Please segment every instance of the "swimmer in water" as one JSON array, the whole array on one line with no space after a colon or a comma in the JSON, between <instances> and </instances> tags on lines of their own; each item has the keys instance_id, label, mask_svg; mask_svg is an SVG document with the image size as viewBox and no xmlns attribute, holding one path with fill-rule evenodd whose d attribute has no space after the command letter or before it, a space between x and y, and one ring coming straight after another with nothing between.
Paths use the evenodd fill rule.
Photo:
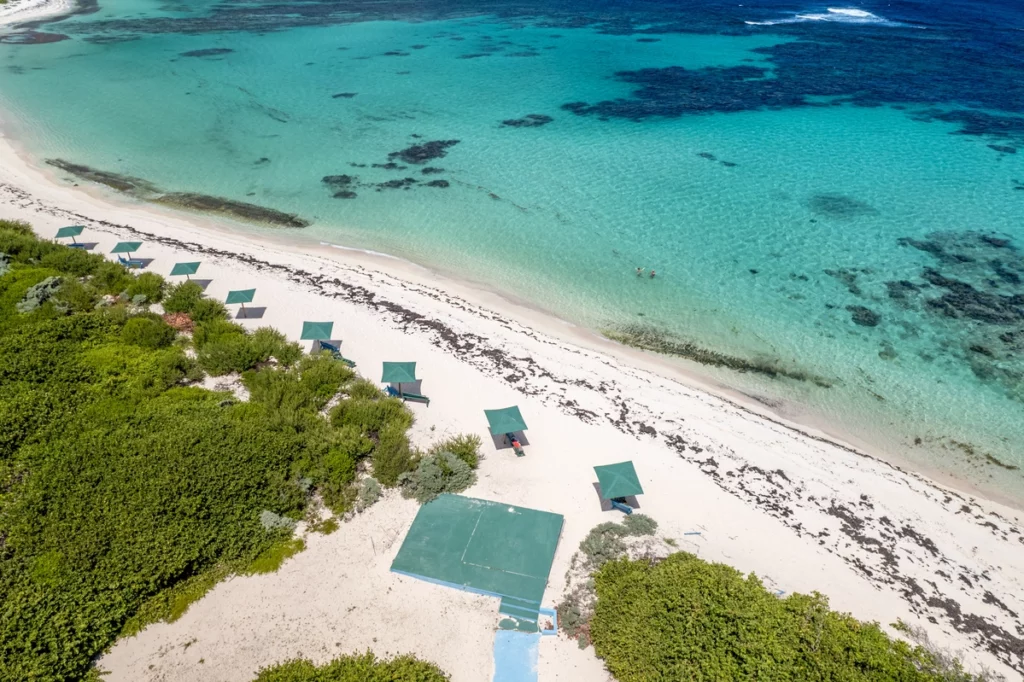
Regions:
<instances>
[{"instance_id":1,"label":"swimmer in water","mask_svg":"<svg viewBox=\"0 0 1024 682\"><path fill-rule=\"evenodd\" d=\"M636 273L638 277L643 275L644 269L643 267L637 267L636 269Z\"/></svg>"},{"instance_id":2,"label":"swimmer in water","mask_svg":"<svg viewBox=\"0 0 1024 682\"><path fill-rule=\"evenodd\" d=\"M653 279L654 277L655 279L655 271L652 269L650 272L649 277Z\"/></svg>"}]
</instances>

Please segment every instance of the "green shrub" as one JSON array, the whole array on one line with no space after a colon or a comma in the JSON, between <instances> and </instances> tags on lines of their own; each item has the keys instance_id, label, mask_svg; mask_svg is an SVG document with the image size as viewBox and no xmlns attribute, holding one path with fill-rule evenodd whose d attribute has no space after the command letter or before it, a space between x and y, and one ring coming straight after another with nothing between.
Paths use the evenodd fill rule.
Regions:
<instances>
[{"instance_id":1,"label":"green shrub","mask_svg":"<svg viewBox=\"0 0 1024 682\"><path fill-rule=\"evenodd\" d=\"M349 398L356 400L378 400L385 397L385 393L374 383L368 380L360 378L352 383L347 391Z\"/></svg>"},{"instance_id":2,"label":"green shrub","mask_svg":"<svg viewBox=\"0 0 1024 682\"><path fill-rule=\"evenodd\" d=\"M368 652L362 655L343 656L319 667L310 661L299 659L261 669L253 682L445 682L450 678L435 665L417 659L411 656L402 656L391 659L377 659L374 654Z\"/></svg>"},{"instance_id":3,"label":"green shrub","mask_svg":"<svg viewBox=\"0 0 1024 682\"><path fill-rule=\"evenodd\" d=\"M382 492L381 486L377 480L371 477L367 477L360 482L357 497L357 510L362 511L376 503L380 499Z\"/></svg>"},{"instance_id":4,"label":"green shrub","mask_svg":"<svg viewBox=\"0 0 1024 682\"><path fill-rule=\"evenodd\" d=\"M599 525L591 530L580 545L580 550L585 558L586 566L590 569L598 568L607 562L615 559L626 551L626 544L620 539L628 534L624 526L611 522L607 522Z\"/></svg>"},{"instance_id":5,"label":"green shrub","mask_svg":"<svg viewBox=\"0 0 1024 682\"><path fill-rule=\"evenodd\" d=\"M401 424L403 432L412 425L413 415L399 398L383 398L378 392L378 399L350 398L343 400L332 409L331 416L331 422L337 427L349 425L359 428L364 434L378 434L386 424Z\"/></svg>"},{"instance_id":6,"label":"green shrub","mask_svg":"<svg viewBox=\"0 0 1024 682\"><path fill-rule=\"evenodd\" d=\"M102 294L118 295L127 290L133 283L135 279L123 266L115 262L104 260L96 268L90 281L97 289Z\"/></svg>"},{"instance_id":7,"label":"green shrub","mask_svg":"<svg viewBox=\"0 0 1024 682\"><path fill-rule=\"evenodd\" d=\"M475 470L478 466L480 455L481 438L474 434L462 434L446 439L435 444L427 452L432 455L436 455L442 452L452 453Z\"/></svg>"},{"instance_id":8,"label":"green shrub","mask_svg":"<svg viewBox=\"0 0 1024 682\"><path fill-rule=\"evenodd\" d=\"M159 302L162 298L165 281L163 277L155 273L149 272L144 272L133 278L131 282L126 286L125 292L129 299L134 299L138 296L144 296L146 303L152 303Z\"/></svg>"},{"instance_id":9,"label":"green shrub","mask_svg":"<svg viewBox=\"0 0 1024 682\"><path fill-rule=\"evenodd\" d=\"M207 344L198 352L197 361L202 369L212 376L221 376L235 372L243 372L251 369L259 363L259 357L246 336L230 336Z\"/></svg>"},{"instance_id":10,"label":"green shrub","mask_svg":"<svg viewBox=\"0 0 1024 682\"><path fill-rule=\"evenodd\" d=\"M121 340L125 343L139 346L143 348L154 349L163 348L172 344L176 336L176 331L161 319L141 316L129 319L121 331Z\"/></svg>"},{"instance_id":11,"label":"green shrub","mask_svg":"<svg viewBox=\"0 0 1024 682\"><path fill-rule=\"evenodd\" d=\"M402 488L403 496L413 498L423 505L443 493L457 493L465 490L476 482L476 475L467 463L453 454L444 452L434 455L428 455L421 458L414 469L400 475L398 480Z\"/></svg>"},{"instance_id":12,"label":"green shrub","mask_svg":"<svg viewBox=\"0 0 1024 682\"><path fill-rule=\"evenodd\" d=\"M387 424L379 433L379 440L372 453L372 460L374 476L381 484L387 487L393 487L398 484L400 476L414 467L414 455L406 433L407 429L405 425L396 422Z\"/></svg>"},{"instance_id":13,"label":"green shrub","mask_svg":"<svg viewBox=\"0 0 1024 682\"><path fill-rule=\"evenodd\" d=\"M171 313L186 313L191 315L197 304L203 297L203 289L199 284L189 281L169 287L163 300L163 307L166 312Z\"/></svg>"},{"instance_id":14,"label":"green shrub","mask_svg":"<svg viewBox=\"0 0 1024 682\"><path fill-rule=\"evenodd\" d=\"M51 300L61 311L82 312L88 312L94 309L99 301L99 295L93 287L82 283L75 279L64 278L59 289L54 294Z\"/></svg>"},{"instance_id":15,"label":"green shrub","mask_svg":"<svg viewBox=\"0 0 1024 682\"><path fill-rule=\"evenodd\" d=\"M39 260L40 265L58 270L73 277L78 278L93 274L99 265L107 259L99 255L90 254L83 250L62 245L44 254Z\"/></svg>"},{"instance_id":16,"label":"green shrub","mask_svg":"<svg viewBox=\"0 0 1024 682\"><path fill-rule=\"evenodd\" d=\"M261 357L261 361L265 361L273 357L281 364L287 366L295 364L304 353L298 343L289 343L282 333L270 327L262 327L255 330L251 335L251 342L258 355Z\"/></svg>"},{"instance_id":17,"label":"green shrub","mask_svg":"<svg viewBox=\"0 0 1024 682\"><path fill-rule=\"evenodd\" d=\"M197 349L201 349L210 343L220 342L235 337L244 337L246 333L244 328L237 324L221 319L213 319L196 324L193 333L193 344Z\"/></svg>"},{"instance_id":18,"label":"green shrub","mask_svg":"<svg viewBox=\"0 0 1024 682\"><path fill-rule=\"evenodd\" d=\"M745 577L730 566L705 562L693 555L680 552L658 563L621 559L606 563L595 576L597 599L595 612L589 626L595 649L613 676L622 682L646 682L650 680L768 680L818 681L837 680L890 682L935 681L949 679L936 672L935 659L924 650L890 638L875 624L860 623L849 615L831 611L824 596L794 594L782 600L766 590L756 576Z\"/></svg>"},{"instance_id":19,"label":"green shrub","mask_svg":"<svg viewBox=\"0 0 1024 682\"><path fill-rule=\"evenodd\" d=\"M654 535L658 528L658 524L652 517L639 513L634 513L625 517L622 521L622 525L625 530L625 535L632 536L649 536Z\"/></svg>"},{"instance_id":20,"label":"green shrub","mask_svg":"<svg viewBox=\"0 0 1024 682\"><path fill-rule=\"evenodd\" d=\"M214 299L204 297L196 301L189 313L193 321L198 323L215 320L224 320L228 319L228 313L224 304Z\"/></svg>"},{"instance_id":21,"label":"green shrub","mask_svg":"<svg viewBox=\"0 0 1024 682\"><path fill-rule=\"evenodd\" d=\"M46 279L30 287L25 293L20 302L16 305L16 309L20 312L24 313L33 312L46 302L57 293L61 286L63 279L60 277L47 277Z\"/></svg>"}]
</instances>

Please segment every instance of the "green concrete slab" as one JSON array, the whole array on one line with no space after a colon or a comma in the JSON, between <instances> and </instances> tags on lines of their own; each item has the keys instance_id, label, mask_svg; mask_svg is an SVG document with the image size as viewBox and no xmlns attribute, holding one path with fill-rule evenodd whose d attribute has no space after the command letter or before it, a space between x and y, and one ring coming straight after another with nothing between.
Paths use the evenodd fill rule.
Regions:
<instances>
[{"instance_id":1,"label":"green concrete slab","mask_svg":"<svg viewBox=\"0 0 1024 682\"><path fill-rule=\"evenodd\" d=\"M392 566L393 571L465 590L535 602L542 600L563 521L560 515L507 504L454 495L444 495L421 507Z\"/></svg>"}]
</instances>

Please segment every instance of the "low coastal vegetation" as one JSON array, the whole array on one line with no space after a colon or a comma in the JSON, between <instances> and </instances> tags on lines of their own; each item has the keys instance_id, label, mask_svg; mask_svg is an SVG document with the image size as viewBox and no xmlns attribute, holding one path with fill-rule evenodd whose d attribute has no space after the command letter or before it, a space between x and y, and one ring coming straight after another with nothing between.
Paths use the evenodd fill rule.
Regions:
<instances>
[{"instance_id":1,"label":"low coastal vegetation","mask_svg":"<svg viewBox=\"0 0 1024 682\"><path fill-rule=\"evenodd\" d=\"M197 283L169 286L156 274L135 275L98 255L36 239L27 225L0 221L0 595L0 680L74 680L96 675L91 662L120 636L137 632L150 622L174 619L228 574L270 572L305 545L293 530L305 518L308 529L327 533L337 528L336 519L371 505L386 488L414 478L406 494L421 499L472 482L479 443L460 436L424 455L409 442L410 410L326 354L310 356L270 327L250 332L228 320L224 305L205 297ZM364 657L331 665L312 676L272 676L259 679L378 679L344 671L395 670L412 672L384 679L441 680L443 675L404 658L378 664ZM207 390L196 385L208 375L233 377L233 392ZM441 472L416 474L435 459ZM336 517L320 518L326 506ZM163 315L149 308L161 301Z\"/></svg>"},{"instance_id":2,"label":"low coastal vegetation","mask_svg":"<svg viewBox=\"0 0 1024 682\"><path fill-rule=\"evenodd\" d=\"M392 659L378 659L370 652L363 655L343 656L319 667L307 660L295 660L263 669L253 682L445 682L450 678L434 665L408 656L397 657Z\"/></svg>"},{"instance_id":3,"label":"low coastal vegetation","mask_svg":"<svg viewBox=\"0 0 1024 682\"><path fill-rule=\"evenodd\" d=\"M583 646L592 643L597 654L619 682L645 682L651 680L858 680L934 682L979 682L987 678L966 673L959 662L946 655L890 637L875 623L861 623L848 614L832 611L823 595L792 594L784 598L769 591L755 575L744 576L728 565L707 562L690 553L673 551L675 543L654 537L657 527L652 520L634 513L621 524L605 523L595 528L582 542L570 568L568 597L558 608L561 628Z\"/></svg>"}]
</instances>

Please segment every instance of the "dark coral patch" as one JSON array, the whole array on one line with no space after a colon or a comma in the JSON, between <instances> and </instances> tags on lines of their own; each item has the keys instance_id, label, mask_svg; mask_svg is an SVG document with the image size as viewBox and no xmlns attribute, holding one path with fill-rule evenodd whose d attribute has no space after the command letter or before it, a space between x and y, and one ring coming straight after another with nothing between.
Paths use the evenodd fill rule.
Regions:
<instances>
[{"instance_id":1,"label":"dark coral patch","mask_svg":"<svg viewBox=\"0 0 1024 682\"><path fill-rule=\"evenodd\" d=\"M234 52L234 49L224 48L207 48L180 53L180 56L185 57L196 58L216 56L220 56Z\"/></svg>"},{"instance_id":2,"label":"dark coral patch","mask_svg":"<svg viewBox=\"0 0 1024 682\"><path fill-rule=\"evenodd\" d=\"M833 193L819 193L811 196L808 200L808 207L815 213L830 218L847 220L865 216L877 215L878 211L868 204L852 197Z\"/></svg>"},{"instance_id":3,"label":"dark coral patch","mask_svg":"<svg viewBox=\"0 0 1024 682\"><path fill-rule=\"evenodd\" d=\"M502 126L509 127L540 127L552 122L554 120L551 116L536 114L529 114L524 117L517 119L507 119L502 122Z\"/></svg>"},{"instance_id":4,"label":"dark coral patch","mask_svg":"<svg viewBox=\"0 0 1024 682\"><path fill-rule=\"evenodd\" d=\"M389 153L387 158L392 159L397 158L409 164L422 164L430 160L446 156L449 148L459 143L459 140L440 140L438 141L431 141L409 147L399 151Z\"/></svg>"},{"instance_id":5,"label":"dark coral patch","mask_svg":"<svg viewBox=\"0 0 1024 682\"><path fill-rule=\"evenodd\" d=\"M864 306L847 306L847 310L850 312L852 321L857 325L871 327L877 326L881 320L881 315Z\"/></svg>"},{"instance_id":6,"label":"dark coral patch","mask_svg":"<svg viewBox=\"0 0 1024 682\"><path fill-rule=\"evenodd\" d=\"M447 180L439 179L425 183L425 186L431 187L446 188L450 186L450 184Z\"/></svg>"},{"instance_id":7,"label":"dark coral patch","mask_svg":"<svg viewBox=\"0 0 1024 682\"><path fill-rule=\"evenodd\" d=\"M354 92L344 92L340 93L337 93L331 96L333 99L337 99L341 98L350 99L355 97L358 94Z\"/></svg>"}]
</instances>

